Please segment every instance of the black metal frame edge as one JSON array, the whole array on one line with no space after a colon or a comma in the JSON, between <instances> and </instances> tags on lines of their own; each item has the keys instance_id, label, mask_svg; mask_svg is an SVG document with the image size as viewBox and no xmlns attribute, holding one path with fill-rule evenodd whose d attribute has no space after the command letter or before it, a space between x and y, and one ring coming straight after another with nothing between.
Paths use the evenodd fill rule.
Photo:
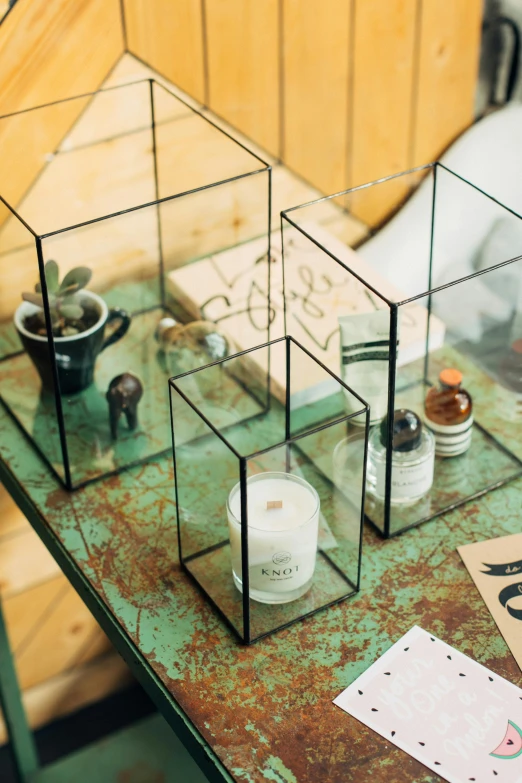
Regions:
<instances>
[{"instance_id":1,"label":"black metal frame edge","mask_svg":"<svg viewBox=\"0 0 522 783\"><path fill-rule=\"evenodd\" d=\"M317 240L312 237L303 227L293 221L282 211L281 213L281 218L285 220L302 234L310 241L339 265L347 271L380 299L386 303L390 307L394 304L392 301L387 299L383 294L379 292L364 280L359 274L355 272L326 248ZM325 199L320 199L316 202L311 202L311 204L316 204ZM282 232L282 237L284 236Z\"/></svg>"},{"instance_id":2,"label":"black metal frame edge","mask_svg":"<svg viewBox=\"0 0 522 783\"><path fill-rule=\"evenodd\" d=\"M271 635L285 629L326 609L356 595L360 590L355 587L353 583L340 571L341 574L348 585L352 588L350 592L344 593L339 597L310 611L298 616L291 620L252 638L247 643L229 618L209 594L196 577L187 567L184 560L181 564L183 570L189 577L200 592L239 641L246 646L250 646ZM321 549L321 553L330 563L330 560ZM331 563L332 567L339 571L335 564Z\"/></svg>"}]
</instances>

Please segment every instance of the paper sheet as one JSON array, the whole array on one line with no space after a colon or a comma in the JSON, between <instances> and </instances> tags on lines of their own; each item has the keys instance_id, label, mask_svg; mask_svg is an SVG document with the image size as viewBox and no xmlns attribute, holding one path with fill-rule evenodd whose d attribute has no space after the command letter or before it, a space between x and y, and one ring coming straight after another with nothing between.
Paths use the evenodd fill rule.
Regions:
<instances>
[{"instance_id":1,"label":"paper sheet","mask_svg":"<svg viewBox=\"0 0 522 783\"><path fill-rule=\"evenodd\" d=\"M340 346L338 316L386 309L387 305L340 265L328 260L324 252L295 229L285 230L285 277L287 312L287 332L336 374L340 375ZM173 271L169 275L169 291L193 317L208 319L217 323L238 342L238 349L246 349L266 342L268 321L266 238L260 238ZM314 224L304 225L310 232L355 272L392 300L399 301L404 298L400 291L372 268L353 250L321 227ZM422 305L411 303L400 308L400 332L399 365L404 365L425 355L427 311ZM284 305L282 283L281 239L277 231L272 236L271 289L271 340L284 334ZM319 399L331 393L330 387L319 388L325 373L303 357L303 372L295 371L293 393L306 390L306 400ZM430 321L430 351L444 344L445 325L432 314ZM273 378L284 389L285 379L283 370L280 377Z\"/></svg>"},{"instance_id":2,"label":"paper sheet","mask_svg":"<svg viewBox=\"0 0 522 783\"><path fill-rule=\"evenodd\" d=\"M451 783L522 783L522 690L416 625L353 683L334 700L335 704L374 730Z\"/></svg>"},{"instance_id":3,"label":"paper sheet","mask_svg":"<svg viewBox=\"0 0 522 783\"><path fill-rule=\"evenodd\" d=\"M459 547L458 551L481 595L518 664L522 670L522 533L520 533L466 545Z\"/></svg>"}]
</instances>

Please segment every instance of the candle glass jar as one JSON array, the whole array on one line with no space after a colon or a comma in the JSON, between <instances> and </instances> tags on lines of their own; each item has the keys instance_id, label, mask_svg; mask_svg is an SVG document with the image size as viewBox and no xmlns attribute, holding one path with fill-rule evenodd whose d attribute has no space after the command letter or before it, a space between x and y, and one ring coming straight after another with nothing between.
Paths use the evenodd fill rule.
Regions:
<instances>
[{"instance_id":1,"label":"candle glass jar","mask_svg":"<svg viewBox=\"0 0 522 783\"><path fill-rule=\"evenodd\" d=\"M299 476L276 472L267 472L251 476L248 480L248 491L249 581L251 598L262 603L274 604L290 602L304 595L311 586L316 562L320 500L314 487ZM240 482L231 491L227 504L233 578L237 588L242 592L241 559L241 541Z\"/></svg>"},{"instance_id":2,"label":"candle glass jar","mask_svg":"<svg viewBox=\"0 0 522 783\"><path fill-rule=\"evenodd\" d=\"M247 644L354 594L359 589L367 439L369 422L368 406L355 394L350 401L350 413L346 412L346 396L352 393L346 385L290 337L284 337L169 380L170 389L180 565L242 641ZM352 426L357 438L349 438L343 447L343 459L351 469L339 471L335 468L334 452ZM317 382L324 393L318 401L316 394Z\"/></svg>"}]
</instances>

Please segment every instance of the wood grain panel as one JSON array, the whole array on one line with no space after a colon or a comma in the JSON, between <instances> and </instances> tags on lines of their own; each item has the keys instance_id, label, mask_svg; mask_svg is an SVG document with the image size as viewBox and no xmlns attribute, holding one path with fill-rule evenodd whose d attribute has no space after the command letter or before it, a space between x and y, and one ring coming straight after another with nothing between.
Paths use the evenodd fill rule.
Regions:
<instances>
[{"instance_id":1,"label":"wood grain panel","mask_svg":"<svg viewBox=\"0 0 522 783\"><path fill-rule=\"evenodd\" d=\"M299 0L284 0L284 66L284 136L283 161L325 193L333 193L347 188L348 110L349 88L351 3L346 0L309 0L305 4Z\"/></svg>"},{"instance_id":2,"label":"wood grain panel","mask_svg":"<svg viewBox=\"0 0 522 783\"><path fill-rule=\"evenodd\" d=\"M208 55L209 107L272 154L279 155L279 54L278 39L279 33L278 0L206 0Z\"/></svg>"},{"instance_id":3,"label":"wood grain panel","mask_svg":"<svg viewBox=\"0 0 522 783\"><path fill-rule=\"evenodd\" d=\"M410 164L410 138L415 42L417 0L356 0L354 43L353 109L350 172L351 185L356 186L384 176L406 170ZM404 193L404 185L399 181L392 187L370 189L356 193L350 199L348 206L357 217L370 225L378 224Z\"/></svg>"},{"instance_id":4,"label":"wood grain panel","mask_svg":"<svg viewBox=\"0 0 522 783\"><path fill-rule=\"evenodd\" d=\"M97 89L111 68L123 53L123 44L119 0L75 0L74 4L66 0L53 0L52 4L44 0L20 0L0 28L0 112L6 114ZM94 45L96 56L92 57Z\"/></svg>"},{"instance_id":5,"label":"wood grain panel","mask_svg":"<svg viewBox=\"0 0 522 783\"><path fill-rule=\"evenodd\" d=\"M71 668L80 660L85 660L86 649L90 649L89 659L95 657L99 649L93 640L101 638L105 652L110 649L110 644L81 599L64 576L60 575L54 578L5 600L4 611L21 687L26 690Z\"/></svg>"},{"instance_id":6,"label":"wood grain panel","mask_svg":"<svg viewBox=\"0 0 522 783\"><path fill-rule=\"evenodd\" d=\"M0 596L4 598L26 589L38 583L55 576L59 573L59 568L46 548L27 523L27 527L16 533L2 539L0 547Z\"/></svg>"},{"instance_id":7,"label":"wood grain panel","mask_svg":"<svg viewBox=\"0 0 522 783\"><path fill-rule=\"evenodd\" d=\"M45 619L45 615L47 611L60 603L64 590L65 578L62 574L58 575L7 598L2 601L2 607L8 628L10 645L14 657L25 649L30 643L35 630ZM41 650L41 655L45 657L46 651Z\"/></svg>"},{"instance_id":8,"label":"wood grain panel","mask_svg":"<svg viewBox=\"0 0 522 783\"><path fill-rule=\"evenodd\" d=\"M124 7L128 49L184 90L201 102L205 102L203 38L202 19L202 0L156 0L152 2L145 0L124 0Z\"/></svg>"},{"instance_id":9,"label":"wood grain panel","mask_svg":"<svg viewBox=\"0 0 522 783\"><path fill-rule=\"evenodd\" d=\"M20 0L0 27L0 111L1 115L97 89L105 76L123 52L123 44L119 0L54 0L50 3L45 0ZM53 122L44 123L37 129L27 133L28 123L23 119L0 123L0 182L9 183L9 197L14 207L45 164L48 156L54 150L84 106L83 101L65 103L53 113ZM20 136L24 130L27 136Z\"/></svg>"},{"instance_id":10,"label":"wood grain panel","mask_svg":"<svg viewBox=\"0 0 522 783\"><path fill-rule=\"evenodd\" d=\"M473 109L478 67L482 13L482 0L453 0L449 3L440 4L440 0L422 0L418 74L418 99L416 104L414 121L415 133L413 143L413 165L418 165L436 160L440 154L473 120Z\"/></svg>"},{"instance_id":11,"label":"wood grain panel","mask_svg":"<svg viewBox=\"0 0 522 783\"><path fill-rule=\"evenodd\" d=\"M132 679L129 669L117 653L110 652L82 666L61 674L24 692L22 696L29 723L32 728L37 728L65 715L70 714L85 706L93 703L130 684ZM4 722L0 715L0 744L6 741L7 736Z\"/></svg>"}]
</instances>

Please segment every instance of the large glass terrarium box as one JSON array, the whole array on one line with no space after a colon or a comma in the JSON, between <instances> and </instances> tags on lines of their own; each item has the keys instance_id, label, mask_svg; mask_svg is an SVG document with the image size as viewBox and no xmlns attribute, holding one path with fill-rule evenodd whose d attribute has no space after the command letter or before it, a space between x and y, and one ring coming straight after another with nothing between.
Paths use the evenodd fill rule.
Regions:
<instances>
[{"instance_id":1,"label":"large glass terrarium box","mask_svg":"<svg viewBox=\"0 0 522 783\"><path fill-rule=\"evenodd\" d=\"M180 562L242 641L247 644L355 593L359 588L364 500L364 477L368 422L368 406L292 338L286 337L170 380ZM306 380L311 376L330 387L328 405L306 391ZM342 454L345 471L338 471L336 456ZM345 411L345 399L351 401L351 413ZM358 425L351 436L348 431L349 423Z\"/></svg>"},{"instance_id":2,"label":"large glass terrarium box","mask_svg":"<svg viewBox=\"0 0 522 783\"><path fill-rule=\"evenodd\" d=\"M324 199L282 212L287 333L315 349L319 358L369 403L371 428L368 447L366 516L387 537L433 518L522 474L522 218L438 162L403 174L385 178L331 197L339 200L353 214L371 224L368 238L353 247L317 226ZM316 390L327 400L327 387Z\"/></svg>"},{"instance_id":3,"label":"large glass terrarium box","mask_svg":"<svg viewBox=\"0 0 522 783\"><path fill-rule=\"evenodd\" d=\"M0 118L0 308L0 394L6 407L62 482L71 489L170 449L168 377L236 352L225 324L207 311L195 311L175 275L184 272L184 283L190 285L189 265L205 258L226 283L238 272L238 260L229 250L257 238L257 343L268 340L270 167L158 82L146 79ZM209 278L195 268L194 275L200 291L205 291Z\"/></svg>"}]
</instances>

